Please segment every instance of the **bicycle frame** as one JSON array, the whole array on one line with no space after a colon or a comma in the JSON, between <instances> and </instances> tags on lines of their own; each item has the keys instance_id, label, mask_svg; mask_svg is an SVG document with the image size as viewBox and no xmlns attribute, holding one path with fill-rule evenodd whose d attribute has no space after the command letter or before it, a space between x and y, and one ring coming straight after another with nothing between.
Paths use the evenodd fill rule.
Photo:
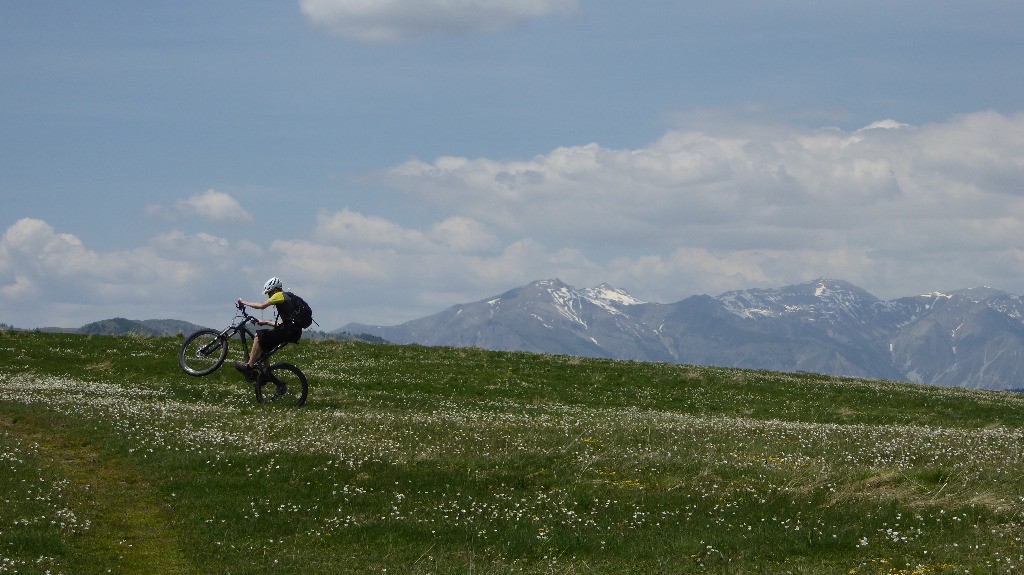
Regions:
<instances>
[{"instance_id":1,"label":"bicycle frame","mask_svg":"<svg viewBox=\"0 0 1024 575\"><path fill-rule=\"evenodd\" d=\"M248 324L257 322L256 318L250 315L243 309L241 312L242 320L227 328L221 332L221 337L229 340L237 334L242 344L243 352L243 359L247 359L251 351L251 343L255 338L255 332L249 328Z\"/></svg>"},{"instance_id":2,"label":"bicycle frame","mask_svg":"<svg viewBox=\"0 0 1024 575\"><path fill-rule=\"evenodd\" d=\"M242 319L220 332L220 338L227 340L231 339L237 334L242 344L243 352L243 361L248 360L251 352L251 342L255 340L256 333L250 328L249 324L255 324L259 319L249 314L243 306L238 306L240 314L236 316L236 319L240 317ZM260 356L257 360L257 366L261 366L273 354L286 345L283 343L273 348L263 350ZM212 341L209 345L214 345Z\"/></svg>"}]
</instances>

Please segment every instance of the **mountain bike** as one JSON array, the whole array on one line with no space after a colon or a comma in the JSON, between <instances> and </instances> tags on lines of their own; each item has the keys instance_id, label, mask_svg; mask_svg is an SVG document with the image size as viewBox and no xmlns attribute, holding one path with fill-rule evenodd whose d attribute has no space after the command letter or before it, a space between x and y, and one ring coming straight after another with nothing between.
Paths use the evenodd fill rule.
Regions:
<instances>
[{"instance_id":1,"label":"mountain bike","mask_svg":"<svg viewBox=\"0 0 1024 575\"><path fill-rule=\"evenodd\" d=\"M228 342L237 334L241 341L242 361L247 361L255 334L250 325L256 325L258 319L247 313L245 307L235 304L239 312L230 326L219 332L213 329L202 329L190 335L183 343L178 355L179 366L187 374L198 377L209 375L223 365L228 354ZM308 393L307 378L299 368L289 363L277 363L267 366L265 361L288 343L286 342L263 352L257 360L253 383L257 402L276 406L299 407L304 406ZM264 393L264 388L272 384L275 391L271 394Z\"/></svg>"}]
</instances>

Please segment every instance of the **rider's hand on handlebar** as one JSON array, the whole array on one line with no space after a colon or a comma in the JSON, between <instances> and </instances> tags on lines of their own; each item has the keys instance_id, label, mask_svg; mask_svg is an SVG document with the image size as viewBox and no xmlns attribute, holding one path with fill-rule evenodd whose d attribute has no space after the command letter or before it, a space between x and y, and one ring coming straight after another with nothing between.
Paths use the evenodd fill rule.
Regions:
<instances>
[{"instance_id":1,"label":"rider's hand on handlebar","mask_svg":"<svg viewBox=\"0 0 1024 575\"><path fill-rule=\"evenodd\" d=\"M239 298L236 302L236 308L240 310L244 310L244 306L242 298Z\"/></svg>"}]
</instances>

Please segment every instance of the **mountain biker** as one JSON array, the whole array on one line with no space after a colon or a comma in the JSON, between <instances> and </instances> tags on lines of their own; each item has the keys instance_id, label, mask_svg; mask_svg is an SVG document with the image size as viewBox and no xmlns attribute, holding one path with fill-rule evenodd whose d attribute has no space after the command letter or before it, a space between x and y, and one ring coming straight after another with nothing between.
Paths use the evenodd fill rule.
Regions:
<instances>
[{"instance_id":1,"label":"mountain biker","mask_svg":"<svg viewBox=\"0 0 1024 575\"><path fill-rule=\"evenodd\" d=\"M282 281L276 277L272 277L264 284L263 293L268 296L267 300L261 303L246 301L240 298L236 301L239 307L249 307L262 310L272 306L276 306L276 316L274 321L257 320L257 325L264 326L272 326L272 329L264 329L256 331L250 356L247 363L239 361L234 362L236 369L245 375L247 379L255 379L255 363L264 350L270 350L283 343L298 343L303 330L283 319L291 316L285 296ZM269 358L264 358L264 364L269 367Z\"/></svg>"}]
</instances>

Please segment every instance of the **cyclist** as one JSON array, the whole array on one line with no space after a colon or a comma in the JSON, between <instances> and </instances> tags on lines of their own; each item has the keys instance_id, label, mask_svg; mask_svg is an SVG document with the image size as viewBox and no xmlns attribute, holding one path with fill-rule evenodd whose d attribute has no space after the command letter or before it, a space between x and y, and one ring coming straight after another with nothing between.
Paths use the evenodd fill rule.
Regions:
<instances>
[{"instance_id":1,"label":"cyclist","mask_svg":"<svg viewBox=\"0 0 1024 575\"><path fill-rule=\"evenodd\" d=\"M276 277L272 277L264 284L263 293L268 296L267 300L261 303L245 301L240 297L236 304L262 310L272 306L276 307L276 316L274 321L259 320L256 325L265 326L272 326L272 329L258 330L255 335L251 352L248 362L236 361L234 365L249 380L255 379L255 365L257 360L265 350L270 350L284 343L295 343L299 341L303 330L299 327L291 324L283 318L291 318L291 311L288 307L284 293L282 281ZM263 361L269 368L269 357Z\"/></svg>"}]
</instances>

